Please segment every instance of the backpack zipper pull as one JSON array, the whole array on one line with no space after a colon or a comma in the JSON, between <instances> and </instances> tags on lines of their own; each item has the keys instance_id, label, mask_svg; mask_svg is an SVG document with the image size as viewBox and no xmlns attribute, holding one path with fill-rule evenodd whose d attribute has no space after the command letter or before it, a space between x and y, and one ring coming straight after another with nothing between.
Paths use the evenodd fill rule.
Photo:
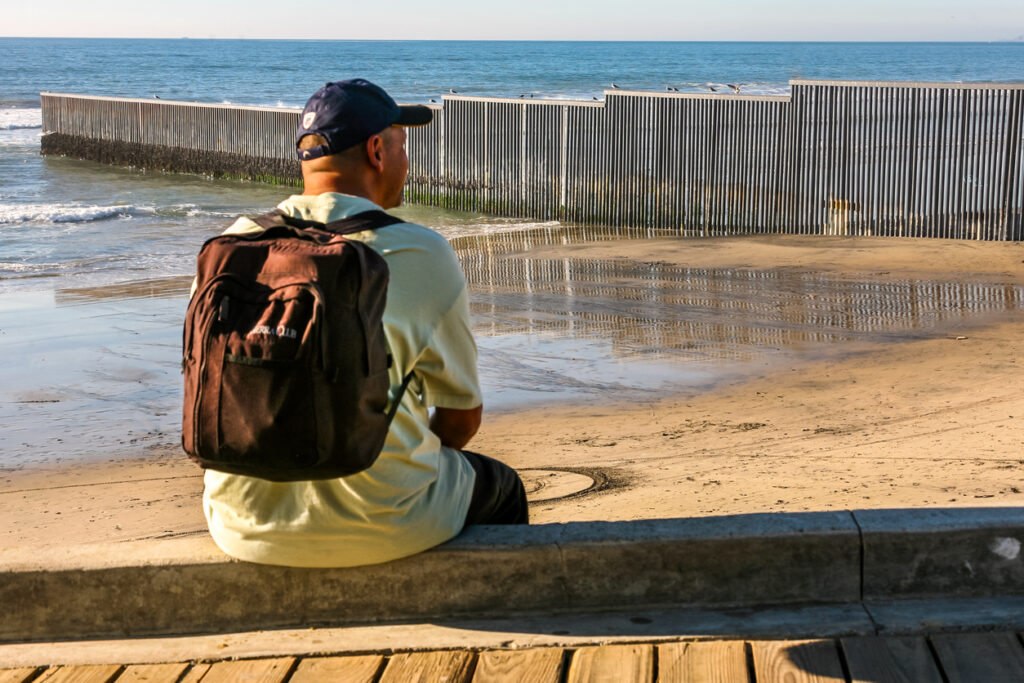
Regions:
<instances>
[{"instance_id":1,"label":"backpack zipper pull","mask_svg":"<svg viewBox=\"0 0 1024 683\"><path fill-rule=\"evenodd\" d=\"M218 320L221 322L225 322L228 318L230 310L229 297L225 296L225 297L221 299L219 306L218 315Z\"/></svg>"}]
</instances>

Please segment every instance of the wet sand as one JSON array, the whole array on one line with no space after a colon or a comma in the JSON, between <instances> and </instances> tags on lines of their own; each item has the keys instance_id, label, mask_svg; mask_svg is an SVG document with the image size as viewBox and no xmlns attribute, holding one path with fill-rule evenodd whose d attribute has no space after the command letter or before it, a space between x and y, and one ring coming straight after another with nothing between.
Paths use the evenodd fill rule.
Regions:
<instances>
[{"instance_id":1,"label":"wet sand","mask_svg":"<svg viewBox=\"0 0 1024 683\"><path fill-rule=\"evenodd\" d=\"M1019 360L1023 336L1024 245L921 240L773 236L706 240L651 239L561 243L543 238L513 240L466 264L486 367L511 375L506 393L502 409L486 413L484 427L471 446L520 468L530 488L534 521L606 520L848 508L1024 504L1019 471L1024 462L1024 368ZM0 512L6 520L0 547L157 538L204 532L200 474L166 438L139 446L129 443L105 461L70 466L52 463L5 471L0 477ZM584 387L570 398L532 406L512 400L519 390L544 378L557 388L559 375L581 376ZM498 341L529 327L546 331L533 362L501 365L524 354L504 354ZM586 359L588 342L602 349L600 362ZM601 383L608 357L614 362L613 381ZM509 276L492 279L486 269L495 267ZM559 353L578 364L558 365ZM551 271L560 263L572 273Z\"/></svg>"}]
</instances>

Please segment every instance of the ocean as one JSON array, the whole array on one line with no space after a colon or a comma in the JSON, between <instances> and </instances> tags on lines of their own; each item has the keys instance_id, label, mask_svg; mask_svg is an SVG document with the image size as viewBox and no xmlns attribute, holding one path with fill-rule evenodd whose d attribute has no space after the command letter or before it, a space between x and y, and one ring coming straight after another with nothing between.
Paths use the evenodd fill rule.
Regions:
<instances>
[{"instance_id":1,"label":"ocean","mask_svg":"<svg viewBox=\"0 0 1024 683\"><path fill-rule=\"evenodd\" d=\"M379 83L404 102L438 101L451 90L466 95L582 99L599 98L611 84L634 90L706 92L733 84L748 94L785 94L793 78L932 81L1024 81L1024 43L756 43L145 40L0 38L0 350L6 359L0 371L0 467L76 459L174 443L180 390L177 368L181 319L196 250L237 215L266 211L287 192L280 187L138 171L39 155L41 128L40 91L297 107L325 81L361 76ZM620 358L610 340L592 335L582 342L570 333L518 326L511 333L493 325L480 333L485 394L499 406L539 400L569 400L614 391L643 390L687 380L709 382L706 367L665 374L663 352L648 354L649 365L611 366L608 360ZM435 227L449 238L511 230L556 229L554 225L407 206L403 216ZM564 358L576 354L583 364L566 373Z\"/></svg>"}]
</instances>

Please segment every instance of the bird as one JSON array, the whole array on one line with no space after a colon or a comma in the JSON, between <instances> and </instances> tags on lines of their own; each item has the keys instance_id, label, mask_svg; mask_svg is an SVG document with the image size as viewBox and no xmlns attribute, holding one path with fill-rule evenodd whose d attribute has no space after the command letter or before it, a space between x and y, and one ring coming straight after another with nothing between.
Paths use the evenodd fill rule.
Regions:
<instances>
[{"instance_id":1,"label":"bird","mask_svg":"<svg viewBox=\"0 0 1024 683\"><path fill-rule=\"evenodd\" d=\"M711 92L717 92L717 89L714 87L709 85L708 88Z\"/></svg>"},{"instance_id":2,"label":"bird","mask_svg":"<svg viewBox=\"0 0 1024 683\"><path fill-rule=\"evenodd\" d=\"M738 94L740 91L740 87L737 85L731 84L727 84L728 87L732 89L734 93Z\"/></svg>"},{"instance_id":3,"label":"bird","mask_svg":"<svg viewBox=\"0 0 1024 683\"><path fill-rule=\"evenodd\" d=\"M449 89L449 93L452 94L459 94L458 92L453 89Z\"/></svg>"},{"instance_id":4,"label":"bird","mask_svg":"<svg viewBox=\"0 0 1024 683\"><path fill-rule=\"evenodd\" d=\"M612 89L619 89L619 86L613 82L613 83L610 84Z\"/></svg>"},{"instance_id":5,"label":"bird","mask_svg":"<svg viewBox=\"0 0 1024 683\"><path fill-rule=\"evenodd\" d=\"M429 102L432 103L436 103L436 100L434 99L430 99Z\"/></svg>"},{"instance_id":6,"label":"bird","mask_svg":"<svg viewBox=\"0 0 1024 683\"><path fill-rule=\"evenodd\" d=\"M599 99L595 96L591 98L593 99L592 100L596 101Z\"/></svg>"},{"instance_id":7,"label":"bird","mask_svg":"<svg viewBox=\"0 0 1024 683\"><path fill-rule=\"evenodd\" d=\"M153 98L157 99L161 99L160 98L157 94L153 94Z\"/></svg>"},{"instance_id":8,"label":"bird","mask_svg":"<svg viewBox=\"0 0 1024 683\"><path fill-rule=\"evenodd\" d=\"M518 95L519 98L523 98L526 96L523 94Z\"/></svg>"},{"instance_id":9,"label":"bird","mask_svg":"<svg viewBox=\"0 0 1024 683\"><path fill-rule=\"evenodd\" d=\"M666 91L673 92L679 92L678 88L670 86L666 86Z\"/></svg>"}]
</instances>

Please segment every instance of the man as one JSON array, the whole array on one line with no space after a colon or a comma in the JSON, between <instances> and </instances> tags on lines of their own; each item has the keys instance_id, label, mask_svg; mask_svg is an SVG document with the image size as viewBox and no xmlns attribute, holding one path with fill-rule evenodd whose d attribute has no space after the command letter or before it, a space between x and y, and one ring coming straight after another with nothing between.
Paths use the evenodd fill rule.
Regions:
<instances>
[{"instance_id":1,"label":"man","mask_svg":"<svg viewBox=\"0 0 1024 683\"><path fill-rule=\"evenodd\" d=\"M448 242L434 231L413 223L401 223L349 235L383 255L391 275L383 321L393 365L389 371L393 397L408 371L414 374L392 423L381 455L368 470L339 479L280 483L210 470L205 473L204 509L213 540L229 555L252 562L304 567L351 566L378 563L417 553L450 539L469 523L527 523L526 495L517 473L499 462L462 449L476 433L481 421L482 407L464 276ZM376 209L398 207L409 165L405 149L405 126L429 124L433 113L425 106L398 106L383 89L365 80L356 79L327 84L310 98L302 114L296 140L305 185L303 194L287 198L278 207L291 216L326 223ZM242 233L261 229L248 219L240 218L227 232Z\"/></svg>"}]
</instances>

